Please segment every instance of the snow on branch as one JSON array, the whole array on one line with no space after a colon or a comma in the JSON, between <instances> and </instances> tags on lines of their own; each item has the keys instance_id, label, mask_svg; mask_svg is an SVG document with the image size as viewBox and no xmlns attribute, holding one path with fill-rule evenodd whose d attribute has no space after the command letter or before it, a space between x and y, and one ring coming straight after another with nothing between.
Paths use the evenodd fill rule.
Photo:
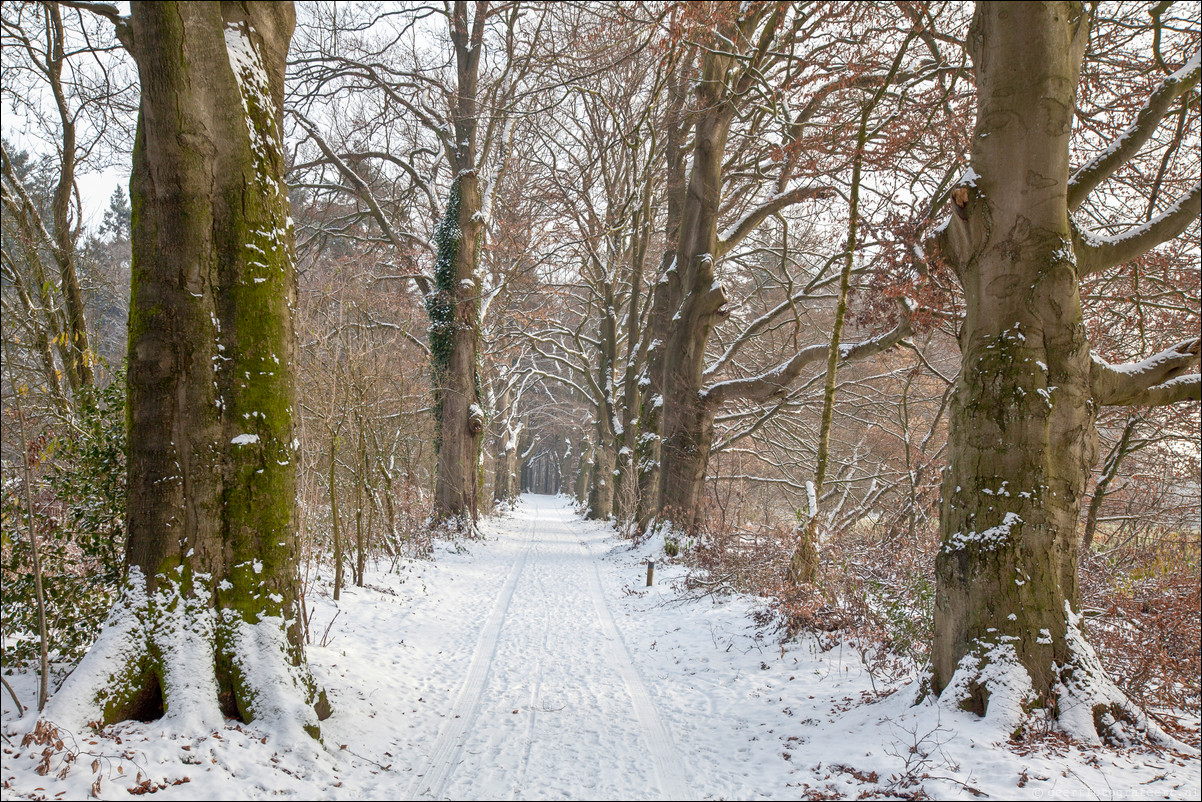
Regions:
<instances>
[{"instance_id":1,"label":"snow on branch","mask_svg":"<svg viewBox=\"0 0 1202 802\"><path fill-rule=\"evenodd\" d=\"M764 203L750 211L724 231L720 232L717 257L721 258L753 231L768 217L789 206L805 200L830 197L834 192L830 187L796 186L775 195Z\"/></svg>"},{"instance_id":2,"label":"snow on branch","mask_svg":"<svg viewBox=\"0 0 1202 802\"><path fill-rule=\"evenodd\" d=\"M1147 252L1156 246L1181 234L1202 213L1202 183L1195 183L1190 192L1178 200L1162 213L1143 224L1113 236L1100 235L1073 224L1073 243L1079 274L1083 276L1131 261Z\"/></svg>"},{"instance_id":3,"label":"snow on branch","mask_svg":"<svg viewBox=\"0 0 1202 802\"><path fill-rule=\"evenodd\" d=\"M1068 201L1070 210L1076 210L1097 186L1133 157L1152 135L1176 99L1187 93L1197 84L1202 73L1202 51L1196 51L1193 55L1180 69L1165 78L1160 87L1149 97L1131 125L1125 130L1102 151L1075 173L1069 183Z\"/></svg>"},{"instance_id":4,"label":"snow on branch","mask_svg":"<svg viewBox=\"0 0 1202 802\"><path fill-rule=\"evenodd\" d=\"M60 0L60 5L73 9L90 12L106 19L113 24L118 41L128 50L132 47L132 36L129 21L129 16L121 14L120 10L116 5L102 2L89 2L85 0Z\"/></svg>"},{"instance_id":5,"label":"snow on branch","mask_svg":"<svg viewBox=\"0 0 1202 802\"><path fill-rule=\"evenodd\" d=\"M727 366L744 346L755 338L771 323L784 312L794 309L799 301L810 297L810 288L807 287L782 302L748 324L744 329L731 343L725 352L713 363L704 369L703 380L708 380L718 375L721 370Z\"/></svg>"},{"instance_id":6,"label":"snow on branch","mask_svg":"<svg viewBox=\"0 0 1202 802\"><path fill-rule=\"evenodd\" d=\"M1160 406L1187 400L1202 401L1202 381L1198 373L1186 373L1198 364L1202 346L1202 338L1182 341L1140 362L1111 365L1096 356L1092 357L1090 377L1091 392L1097 404L1113 406L1132 406L1139 405Z\"/></svg>"},{"instance_id":7,"label":"snow on branch","mask_svg":"<svg viewBox=\"0 0 1202 802\"><path fill-rule=\"evenodd\" d=\"M711 403L720 404L728 400L738 398L761 402L787 393L791 385L807 365L828 360L830 343L810 345L798 351L788 360L757 376L720 382L710 386L702 391L703 398ZM914 309L906 298L899 301L902 313L900 323L890 331L858 343L844 343L839 346L841 361L848 362L863 359L890 349L911 333L910 319Z\"/></svg>"}]
</instances>

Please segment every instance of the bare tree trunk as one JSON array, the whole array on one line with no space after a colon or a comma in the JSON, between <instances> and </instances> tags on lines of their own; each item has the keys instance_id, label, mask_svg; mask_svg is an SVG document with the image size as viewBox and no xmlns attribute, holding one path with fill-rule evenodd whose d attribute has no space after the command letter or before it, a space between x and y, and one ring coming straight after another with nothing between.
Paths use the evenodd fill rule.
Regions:
<instances>
[{"instance_id":1,"label":"bare tree trunk","mask_svg":"<svg viewBox=\"0 0 1202 802\"><path fill-rule=\"evenodd\" d=\"M674 265L667 270L666 300L680 299L671 321L663 357L663 409L659 493L660 516L692 531L701 524L705 473L712 443L714 408L701 394L706 343L726 304L725 291L715 283L714 264L720 255L717 230L726 143L735 108L727 96L726 77L736 58L731 54L709 50L705 55L697 91L700 110L696 113L692 167L684 201Z\"/></svg>"},{"instance_id":2,"label":"bare tree trunk","mask_svg":"<svg viewBox=\"0 0 1202 802\"><path fill-rule=\"evenodd\" d=\"M25 499L27 531L29 537L31 569L33 574L39 638L39 680L37 705L39 712L45 708L49 693L49 667L47 621L41 561L41 552L34 513L29 449L21 393L15 378L11 349L6 341L4 346L18 423L22 470L22 482Z\"/></svg>"},{"instance_id":3,"label":"bare tree trunk","mask_svg":"<svg viewBox=\"0 0 1202 802\"><path fill-rule=\"evenodd\" d=\"M54 225L54 258L58 265L65 310L66 359L64 363L77 405L93 398L95 380L93 366L95 356L91 351L82 291L76 265L75 238L71 223L70 206L75 191L76 135L74 116L68 108L62 80L62 70L64 63L64 33L60 8L56 2L46 5L51 30L49 59L47 64L51 87L63 132L59 179L53 193L52 210Z\"/></svg>"},{"instance_id":4,"label":"bare tree trunk","mask_svg":"<svg viewBox=\"0 0 1202 802\"><path fill-rule=\"evenodd\" d=\"M459 528L471 528L477 518L480 481L478 463L485 422L478 369L480 281L476 271L483 234L482 199L476 167L477 109L478 76L487 3L476 3L476 16L469 28L466 2L455 2L451 19L451 36L456 55L458 96L453 121L456 148L447 154L454 176L444 218L436 235L437 253L434 291L426 303L431 322L430 338L435 397L438 458L436 472L435 513Z\"/></svg>"},{"instance_id":5,"label":"bare tree trunk","mask_svg":"<svg viewBox=\"0 0 1202 802\"><path fill-rule=\"evenodd\" d=\"M1100 404L1145 403L1130 387L1119 390L1114 382L1133 384L1135 372L1112 372L1091 361L1077 284L1085 266L1070 220L1070 136L1080 70L1089 36L1089 13L1077 2L978 3L969 37L979 94L971 170L952 192L953 215L940 244L957 269L965 291L966 313L960 336L963 365L952 410L948 469L943 482L940 549L936 559L935 639L932 653L933 689L949 702L982 714L995 712L1021 728L1024 712L1042 706L1075 736L1096 739L1124 720L1151 735L1160 734L1108 679L1079 624L1076 535L1081 502L1096 455L1095 413ZM1197 340L1169 350L1144 380L1154 385L1197 359ZM1186 388L1180 383L1162 392L1163 399Z\"/></svg>"},{"instance_id":6,"label":"bare tree trunk","mask_svg":"<svg viewBox=\"0 0 1202 802\"><path fill-rule=\"evenodd\" d=\"M586 517L595 520L608 520L612 514L614 497L615 441L614 418L615 414L613 372L617 348L617 324L612 281L605 281L604 286L604 301L599 336L599 363L597 371L597 386L600 391L596 429L597 442L594 452L594 462L590 485Z\"/></svg>"},{"instance_id":7,"label":"bare tree trunk","mask_svg":"<svg viewBox=\"0 0 1202 802\"><path fill-rule=\"evenodd\" d=\"M134 3L129 26L120 32L135 58L143 86L131 186L134 215L129 340L128 586L99 641L53 701L63 705L47 715L69 726L150 717L165 709L207 732L222 726L222 716L270 721L286 737L318 734L318 720L329 712L308 671L303 654L296 533L293 401L295 271L281 131L284 64L295 20L291 3Z\"/></svg>"},{"instance_id":8,"label":"bare tree trunk","mask_svg":"<svg viewBox=\"0 0 1202 802\"><path fill-rule=\"evenodd\" d=\"M364 498L367 487L367 454L362 419L356 415L356 423L358 427L358 440L356 480L355 545L356 551L354 569L354 582L357 587L363 587L366 561L368 530L364 528L363 516L365 499Z\"/></svg>"},{"instance_id":9,"label":"bare tree trunk","mask_svg":"<svg viewBox=\"0 0 1202 802\"><path fill-rule=\"evenodd\" d=\"M595 447L585 440L582 445L576 473L575 494L578 503L583 504L587 501L594 467L594 461Z\"/></svg>"},{"instance_id":10,"label":"bare tree trunk","mask_svg":"<svg viewBox=\"0 0 1202 802\"><path fill-rule=\"evenodd\" d=\"M642 203L632 226L630 294L628 301L626 327L627 345L625 365L622 371L622 387L620 433L615 437L614 502L614 513L624 526L636 518L638 506L638 479L635 458L638 447L636 421L639 397L638 367L647 355L639 352L640 330L642 326L642 290L646 253L649 242L652 213L651 202L652 181L648 180L644 186Z\"/></svg>"},{"instance_id":11,"label":"bare tree trunk","mask_svg":"<svg viewBox=\"0 0 1202 802\"><path fill-rule=\"evenodd\" d=\"M499 504L507 504L513 502L520 495L521 489L518 473L518 458L520 434L523 428L521 422L504 427L497 439L497 455L494 482L494 501Z\"/></svg>"},{"instance_id":12,"label":"bare tree trunk","mask_svg":"<svg viewBox=\"0 0 1202 802\"><path fill-rule=\"evenodd\" d=\"M639 532L643 533L659 509L659 493L664 375L664 355L670 330L672 312L678 303L679 284L675 266L687 177L686 171L687 139L693 125L686 121L683 112L695 62L690 52L674 68L666 118L668 129L665 151L666 170L665 191L667 207L664 232L666 246L659 269L660 278L652 292L651 307L646 325L651 339L648 345L645 378L641 381L637 439L634 446L638 485L636 517Z\"/></svg>"},{"instance_id":13,"label":"bare tree trunk","mask_svg":"<svg viewBox=\"0 0 1202 802\"><path fill-rule=\"evenodd\" d=\"M808 520L796 529L798 541L791 557L787 578L794 584L814 582L818 568L819 518L818 502L822 497L828 467L834 403L841 352L840 347L850 288L850 277L858 243L859 203L863 157L869 134L868 127L871 113L890 85L899 68L908 45L918 33L912 32L900 49L893 62L889 76L883 81L871 100L865 104L862 110L853 161L846 250L840 277L839 292L828 352L815 472L812 508L807 511Z\"/></svg>"},{"instance_id":14,"label":"bare tree trunk","mask_svg":"<svg viewBox=\"0 0 1202 802\"><path fill-rule=\"evenodd\" d=\"M982 2L972 23L979 96L978 128L972 159L976 191L962 209L972 252L960 256L967 308L960 339L963 363L951 417L950 464L944 480L933 661L935 690L945 689L966 657L982 662L993 650L1006 649L1026 669L1038 697L1050 704L1060 675L1053 666L1073 664L1065 610L1077 606L1075 533L1079 500L1095 456L1093 406L1089 397L1089 357L1071 252L1061 247L1070 237L1065 189L1069 178L1069 138L1080 65L1090 26L1082 7L1069 3L1038 3L1020 7ZM965 704L984 714L991 690L981 681L961 689Z\"/></svg>"},{"instance_id":15,"label":"bare tree trunk","mask_svg":"<svg viewBox=\"0 0 1202 802\"><path fill-rule=\"evenodd\" d=\"M330 499L331 527L333 542L334 580L332 593L334 602L340 600L340 594L344 581L344 551L340 525L340 513L338 507L336 477L337 469L336 447L337 439L335 435L331 438L330 451L330 472L329 477Z\"/></svg>"},{"instance_id":16,"label":"bare tree trunk","mask_svg":"<svg viewBox=\"0 0 1202 802\"><path fill-rule=\"evenodd\" d=\"M615 453L613 447L606 445L599 445L593 450L594 458L588 497L588 506L585 517L594 520L608 520L612 514L614 494Z\"/></svg>"}]
</instances>

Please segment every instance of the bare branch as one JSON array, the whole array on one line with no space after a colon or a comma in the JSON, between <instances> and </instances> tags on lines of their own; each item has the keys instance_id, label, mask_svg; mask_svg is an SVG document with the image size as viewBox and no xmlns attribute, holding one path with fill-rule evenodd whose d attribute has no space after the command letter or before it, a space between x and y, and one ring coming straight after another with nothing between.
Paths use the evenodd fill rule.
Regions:
<instances>
[{"instance_id":1,"label":"bare branch","mask_svg":"<svg viewBox=\"0 0 1202 802\"><path fill-rule=\"evenodd\" d=\"M352 186L354 194L366 203L370 209L374 218L398 252L404 252L399 234L395 231L371 190L359 175L340 158L334 152L318 132L316 125L294 108L291 112L305 130L310 135L326 157ZM422 294L428 296L431 292L431 286L428 277L414 274L413 279ZM426 250L432 250L427 243Z\"/></svg>"},{"instance_id":2,"label":"bare branch","mask_svg":"<svg viewBox=\"0 0 1202 802\"><path fill-rule=\"evenodd\" d=\"M1133 157L1149 139L1175 100L1196 86L1202 73L1202 51L1196 51L1183 67L1165 79L1161 86L1150 96L1132 124L1100 153L1075 173L1069 181L1068 202L1070 210L1075 210L1082 204L1091 191Z\"/></svg>"},{"instance_id":3,"label":"bare branch","mask_svg":"<svg viewBox=\"0 0 1202 802\"><path fill-rule=\"evenodd\" d=\"M807 365L826 360L829 354L829 343L807 346L794 354L789 360L758 376L720 382L702 391L703 397L712 403L720 404L729 399L740 398L762 402L787 393L791 384ZM839 346L841 362L850 362L866 358L892 348L911 333L910 317L912 310L908 301L899 302L903 312L899 324L892 330L876 337L856 343L846 343Z\"/></svg>"},{"instance_id":4,"label":"bare branch","mask_svg":"<svg viewBox=\"0 0 1202 802\"><path fill-rule=\"evenodd\" d=\"M1088 275L1135 259L1162 243L1172 239L1182 233L1202 213L1202 183L1196 183L1189 194L1181 198L1163 213L1144 224L1114 236L1101 236L1073 225L1073 243L1080 276Z\"/></svg>"},{"instance_id":5,"label":"bare branch","mask_svg":"<svg viewBox=\"0 0 1202 802\"><path fill-rule=\"evenodd\" d=\"M726 230L720 233L717 258L721 258L753 231L767 218L794 204L806 200L831 197L834 193L830 187L798 186L776 195L747 214Z\"/></svg>"},{"instance_id":6,"label":"bare branch","mask_svg":"<svg viewBox=\"0 0 1202 802\"><path fill-rule=\"evenodd\" d=\"M1186 374L1197 365L1202 348L1202 339L1195 338L1180 342L1140 362L1113 366L1094 356L1091 366L1090 381L1092 397L1099 405L1120 406L1148 405L1159 406L1187 400L1202 401L1202 388L1198 373Z\"/></svg>"},{"instance_id":7,"label":"bare branch","mask_svg":"<svg viewBox=\"0 0 1202 802\"><path fill-rule=\"evenodd\" d=\"M58 4L64 7L91 12L106 19L113 24L118 41L128 50L131 45L131 30L129 24L129 17L121 15L119 10L115 5L98 2L87 2L83 0L59 0Z\"/></svg>"}]
</instances>

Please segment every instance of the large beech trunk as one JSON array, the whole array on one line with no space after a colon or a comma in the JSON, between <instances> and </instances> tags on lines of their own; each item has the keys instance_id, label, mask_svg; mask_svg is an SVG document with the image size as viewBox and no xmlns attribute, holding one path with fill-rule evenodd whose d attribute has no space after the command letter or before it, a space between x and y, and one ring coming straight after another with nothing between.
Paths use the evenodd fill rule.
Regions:
<instances>
[{"instance_id":1,"label":"large beech trunk","mask_svg":"<svg viewBox=\"0 0 1202 802\"><path fill-rule=\"evenodd\" d=\"M478 365L480 282L476 272L484 233L483 202L477 168L477 97L485 4L477 4L477 17L469 27L466 2L455 2L449 30L455 51L458 89L453 117L455 147L446 154L454 176L443 220L436 234L437 252L434 291L426 301L431 322L430 337L438 452L436 470L435 513L460 530L475 527L480 489L480 453L485 423Z\"/></svg>"},{"instance_id":2,"label":"large beech trunk","mask_svg":"<svg viewBox=\"0 0 1202 802\"><path fill-rule=\"evenodd\" d=\"M694 58L691 54L674 67L669 88L669 104L666 117L668 131L665 147L666 174L665 179L666 213L664 232L666 247L658 270L659 279L652 291L651 306L646 324L650 332L644 378L638 382L639 404L637 432L633 447L638 486L635 515L639 532L643 533L659 510L659 494L665 350L671 327L671 317L678 300L679 280L674 269L687 181L686 164L688 137L693 123L683 114L688 95L687 88L693 78Z\"/></svg>"},{"instance_id":3,"label":"large beech trunk","mask_svg":"<svg viewBox=\"0 0 1202 802\"><path fill-rule=\"evenodd\" d=\"M953 193L954 211L945 239L946 252L958 270L965 291L966 315L960 335L962 363L951 420L950 464L944 479L932 663L933 689L950 702L983 715L1001 716L1017 730L1028 710L1042 707L1074 733L1092 738L1123 720L1142 728L1148 724L1108 680L1079 628L1076 531L1082 496L1096 457L1096 400L1091 393L1091 358L1082 316L1068 205L1070 135L1080 68L1088 38L1089 18L1081 3L978 3L969 39L978 79L978 118L970 172Z\"/></svg>"},{"instance_id":4,"label":"large beech trunk","mask_svg":"<svg viewBox=\"0 0 1202 802\"><path fill-rule=\"evenodd\" d=\"M479 287L476 273L482 230L480 216L481 198L475 173L465 171L453 182L445 216L436 235L438 251L435 273L435 293L426 301L431 323L430 335L436 415L438 455L436 473L435 503L437 515L461 527L470 526L478 515L480 447L485 423L478 372L479 315Z\"/></svg>"},{"instance_id":5,"label":"large beech trunk","mask_svg":"<svg viewBox=\"0 0 1202 802\"><path fill-rule=\"evenodd\" d=\"M702 396L705 347L727 299L723 290L715 282L715 261L720 257L717 227L722 191L724 150L735 108L728 97L720 103L726 91L724 82L735 57L712 50L705 55L697 91L700 110L696 115L692 167L681 212L681 219L674 264L666 273L666 283L656 290L665 292L664 312L674 309L662 358L663 399L658 508L661 519L690 530L701 524L705 474L712 444L714 404Z\"/></svg>"},{"instance_id":6,"label":"large beech trunk","mask_svg":"<svg viewBox=\"0 0 1202 802\"><path fill-rule=\"evenodd\" d=\"M223 715L248 721L261 718L287 732L317 734L317 723L328 711L305 666L299 606L293 420L295 271L281 132L284 64L294 23L292 3L135 3L126 38L142 78L141 108L131 181L133 255L129 329L128 586L105 631L57 698L61 706L46 715L71 725L149 717L163 711L198 731L220 728Z\"/></svg>"}]
</instances>

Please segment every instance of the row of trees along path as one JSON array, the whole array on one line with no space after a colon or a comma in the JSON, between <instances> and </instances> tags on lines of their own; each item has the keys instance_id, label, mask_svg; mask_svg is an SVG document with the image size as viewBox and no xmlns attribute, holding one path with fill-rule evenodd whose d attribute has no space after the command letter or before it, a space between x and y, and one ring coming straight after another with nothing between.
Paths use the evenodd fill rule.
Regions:
<instances>
[{"instance_id":1,"label":"row of trees along path","mask_svg":"<svg viewBox=\"0 0 1202 802\"><path fill-rule=\"evenodd\" d=\"M207 732L224 716L264 720L316 736L328 706L307 673L300 636L294 491L293 376L294 251L282 141L283 73L295 20L291 3L136 2L128 19L102 4L72 3L108 17L137 64L142 89L131 193L134 212L128 372L130 437L128 582L101 638L45 711L49 719L74 726L167 714ZM978 83L977 122L969 169L948 195L948 219L927 242L926 257L947 260L961 280L967 306L941 519L932 693L951 694L979 713L1014 685L996 682L997 666L1022 668L1025 702L1046 708L1073 732L1104 734L1118 720L1156 731L1107 679L1077 625L1076 521L1096 450L1095 417L1101 405L1164 404L1199 398L1198 339L1182 342L1140 365L1114 368L1091 356L1082 321L1078 284L1083 275L1132 259L1183 231L1199 214L1198 185L1154 221L1117 237L1101 237L1079 227L1070 213L1144 144L1174 102L1198 84L1198 56L1164 82L1125 135L1075 171L1070 163L1070 133L1093 7L1077 2L981 3L967 37ZM907 335L907 315L895 330L863 344L832 342L804 349L764 376L707 386L703 364L708 338L727 301L713 265L761 223L786 206L824 195L829 189L806 183L786 187L720 236L727 135L750 85L782 55L776 38L801 31L807 17L787 3L702 4L687 17L701 46L674 66L695 80L696 108L680 115L669 158L668 251L652 303L651 330L659 334L649 382L663 406L641 417L662 432L657 494L640 480L650 517L685 530L695 530L717 406L733 397L764 400L784 392L805 364L875 354ZM398 97L441 137L455 176L438 233L435 275L420 278L430 316L439 447L436 501L440 515L469 525L477 514L477 463L483 426L477 363L480 290L476 267L488 205L480 186L478 79L486 21L502 8L457 1L448 11L457 77L449 123ZM925 31L919 15L903 48Z\"/></svg>"}]
</instances>

